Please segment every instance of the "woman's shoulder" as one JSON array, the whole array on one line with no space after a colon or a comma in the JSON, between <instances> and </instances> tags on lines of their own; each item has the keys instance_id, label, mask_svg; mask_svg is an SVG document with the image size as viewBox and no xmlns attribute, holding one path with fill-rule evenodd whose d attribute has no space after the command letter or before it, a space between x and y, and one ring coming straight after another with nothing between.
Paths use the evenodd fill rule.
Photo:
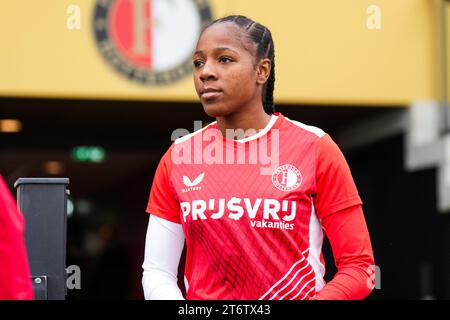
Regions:
<instances>
[{"instance_id":1,"label":"woman's shoulder","mask_svg":"<svg viewBox=\"0 0 450 320\"><path fill-rule=\"evenodd\" d=\"M192 133L188 133L189 132L185 129L181 129L184 130L187 132L187 133L186 133L180 137L173 139L173 144L172 142L171 149L175 145L192 140L195 136L199 134L204 132L205 130L216 127L216 121L215 121L195 130L196 129L194 125L194 131Z\"/></svg>"},{"instance_id":2,"label":"woman's shoulder","mask_svg":"<svg viewBox=\"0 0 450 320\"><path fill-rule=\"evenodd\" d=\"M306 124L297 120L294 120L284 116L285 122L287 125L288 129L292 131L293 133L298 134L299 132L303 134L309 135L314 138L319 139L326 135L327 134L325 131L318 127L311 125Z\"/></svg>"}]
</instances>

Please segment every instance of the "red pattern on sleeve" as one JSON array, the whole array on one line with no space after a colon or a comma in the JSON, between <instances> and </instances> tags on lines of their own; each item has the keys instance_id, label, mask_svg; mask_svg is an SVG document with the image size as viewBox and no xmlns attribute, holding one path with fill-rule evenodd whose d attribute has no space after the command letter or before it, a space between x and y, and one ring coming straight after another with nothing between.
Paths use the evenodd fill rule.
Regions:
<instances>
[{"instance_id":1,"label":"red pattern on sleeve","mask_svg":"<svg viewBox=\"0 0 450 320\"><path fill-rule=\"evenodd\" d=\"M351 174L350 169L340 149L327 133L318 141L318 145L316 151L316 192L314 204L317 210L318 215L321 219L332 213L355 205L362 204L361 200Z\"/></svg>"},{"instance_id":2,"label":"red pattern on sleeve","mask_svg":"<svg viewBox=\"0 0 450 320\"><path fill-rule=\"evenodd\" d=\"M348 165L342 153L328 134L319 140L316 156L316 187L315 204L318 216L331 245L336 266L337 272L333 279L311 299L316 300L352 300L363 299L368 296L373 289L372 273L374 262L373 253L369 235L362 208L362 202L359 196Z\"/></svg>"},{"instance_id":3,"label":"red pattern on sleeve","mask_svg":"<svg viewBox=\"0 0 450 320\"><path fill-rule=\"evenodd\" d=\"M363 299L368 296L373 289L373 280L372 267L374 263L372 248L369 235L361 206L357 205L329 215L322 220L322 225L329 240L331 245L335 262L337 268L337 272L333 279L325 285L326 286L311 299L315 300L356 300Z\"/></svg>"},{"instance_id":4,"label":"red pattern on sleeve","mask_svg":"<svg viewBox=\"0 0 450 320\"><path fill-rule=\"evenodd\" d=\"M28 261L27 253L23 236L25 223L23 215L18 209L14 199L0 175L0 269L0 300L30 300L34 299L34 294L32 288L30 272Z\"/></svg>"},{"instance_id":5,"label":"red pattern on sleeve","mask_svg":"<svg viewBox=\"0 0 450 320\"><path fill-rule=\"evenodd\" d=\"M154 178L146 211L150 214L152 214L175 223L181 223L180 214L180 206L175 196L175 193L170 182L170 177L172 169L172 164L171 153L174 145L172 145L163 156L158 165Z\"/></svg>"}]
</instances>

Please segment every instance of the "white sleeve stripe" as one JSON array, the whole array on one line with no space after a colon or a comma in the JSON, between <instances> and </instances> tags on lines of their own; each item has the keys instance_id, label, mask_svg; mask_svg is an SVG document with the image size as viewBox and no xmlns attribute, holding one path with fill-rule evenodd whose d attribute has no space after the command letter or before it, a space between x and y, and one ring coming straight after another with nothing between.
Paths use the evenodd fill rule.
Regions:
<instances>
[{"instance_id":1,"label":"white sleeve stripe","mask_svg":"<svg viewBox=\"0 0 450 320\"><path fill-rule=\"evenodd\" d=\"M316 213L312 196L311 199L311 214L309 228L309 241L310 249L308 259L308 261L312 267L315 273L316 281L316 292L320 291L325 285L324 277L325 273L325 267L322 263L320 259L322 248L324 234L323 236L322 226L320 222Z\"/></svg>"},{"instance_id":2,"label":"white sleeve stripe","mask_svg":"<svg viewBox=\"0 0 450 320\"><path fill-rule=\"evenodd\" d=\"M175 145L188 140L197 134L203 131L209 127L210 126L216 123L216 121L215 121L213 122L212 122L206 126L198 130L181 137L175 140L174 143Z\"/></svg>"},{"instance_id":3,"label":"white sleeve stripe","mask_svg":"<svg viewBox=\"0 0 450 320\"><path fill-rule=\"evenodd\" d=\"M298 127L299 127L312 133L313 133L320 138L324 136L326 133L321 129L320 128L308 125L305 124L298 121L292 120L286 117L284 118L289 121Z\"/></svg>"}]
</instances>

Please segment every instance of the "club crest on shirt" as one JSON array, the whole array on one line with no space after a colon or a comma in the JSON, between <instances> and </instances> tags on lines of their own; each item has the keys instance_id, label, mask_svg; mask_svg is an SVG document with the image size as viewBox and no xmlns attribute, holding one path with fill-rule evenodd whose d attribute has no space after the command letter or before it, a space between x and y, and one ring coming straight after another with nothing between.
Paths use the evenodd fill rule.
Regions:
<instances>
[{"instance_id":1,"label":"club crest on shirt","mask_svg":"<svg viewBox=\"0 0 450 320\"><path fill-rule=\"evenodd\" d=\"M272 182L275 187L282 191L289 191L293 190L297 188L301 185L302 181L302 176L299 170L294 166L290 164L287 164L280 166L273 172L272 177Z\"/></svg>"}]
</instances>

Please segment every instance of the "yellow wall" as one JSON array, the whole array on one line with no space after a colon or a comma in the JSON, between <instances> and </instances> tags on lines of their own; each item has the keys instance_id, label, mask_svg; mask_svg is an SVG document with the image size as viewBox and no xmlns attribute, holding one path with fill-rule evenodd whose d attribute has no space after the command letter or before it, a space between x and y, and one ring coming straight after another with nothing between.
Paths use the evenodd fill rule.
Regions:
<instances>
[{"instance_id":1,"label":"yellow wall","mask_svg":"<svg viewBox=\"0 0 450 320\"><path fill-rule=\"evenodd\" d=\"M447 102L448 103L450 103L450 2L447 2L445 12L446 10L446 50L445 54L447 55L446 60L446 68L447 66L446 75L446 86L447 84L446 92L447 98L446 96Z\"/></svg>"},{"instance_id":2,"label":"yellow wall","mask_svg":"<svg viewBox=\"0 0 450 320\"><path fill-rule=\"evenodd\" d=\"M405 105L416 99L437 98L436 53L434 47L434 0L229 0L211 0L214 17L235 13L247 15L265 24L272 30L276 47L276 101L286 103L307 103L385 105ZM2 2L0 13L0 96L27 96L50 97L126 99L189 101L196 100L191 77L167 86L145 86L128 80L113 70L100 54L96 46L91 24L94 1L86 0L16 0ZM70 31L66 27L66 7L71 4L80 5L82 14L81 30ZM366 10L371 3L380 6L382 11L382 30L369 30L366 26L367 15Z\"/></svg>"}]
</instances>

